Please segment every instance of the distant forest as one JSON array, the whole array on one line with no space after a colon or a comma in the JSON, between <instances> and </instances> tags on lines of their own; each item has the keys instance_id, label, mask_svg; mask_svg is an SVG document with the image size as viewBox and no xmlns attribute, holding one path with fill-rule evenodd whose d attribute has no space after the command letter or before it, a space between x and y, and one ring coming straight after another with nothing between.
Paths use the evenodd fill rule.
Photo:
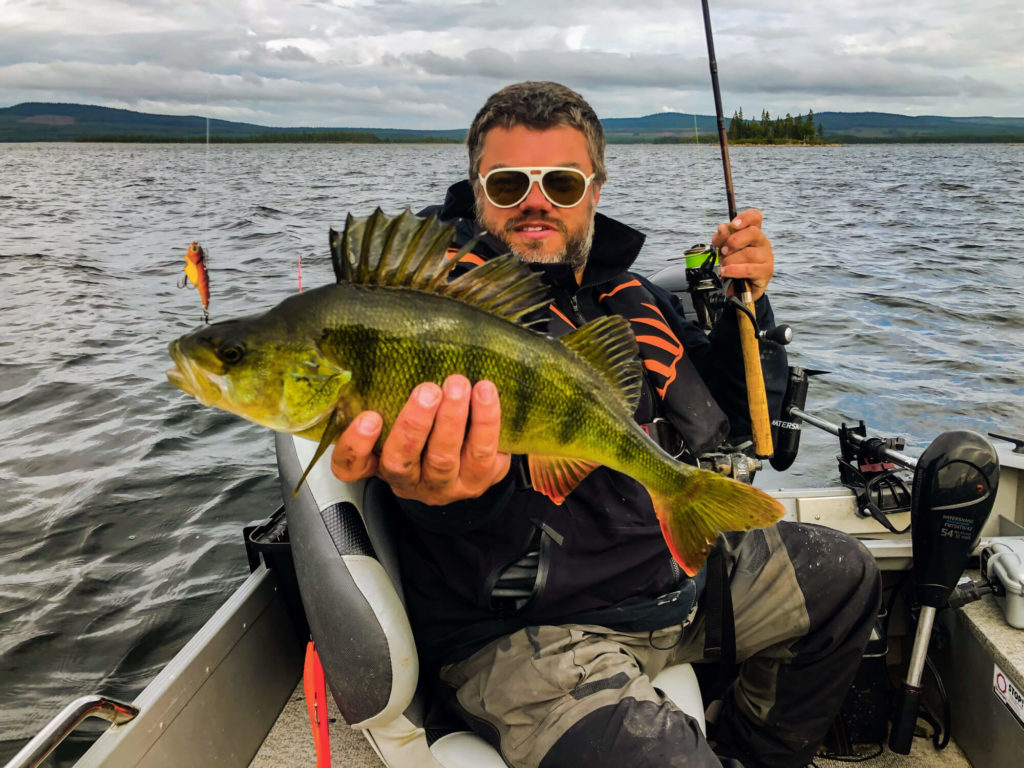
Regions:
<instances>
[{"instance_id":1,"label":"distant forest","mask_svg":"<svg viewBox=\"0 0 1024 768\"><path fill-rule=\"evenodd\" d=\"M762 110L759 120L744 118L742 107L733 114L727 134L730 142L737 143L820 143L825 141L824 127L822 123L815 124L813 110L809 110L806 116L802 115L793 116L788 113L783 117L772 118L767 110Z\"/></svg>"},{"instance_id":2,"label":"distant forest","mask_svg":"<svg viewBox=\"0 0 1024 768\"><path fill-rule=\"evenodd\" d=\"M267 126L192 115L159 115L93 105L27 102L0 108L0 142L94 141L167 142L205 143L238 143L348 142L357 143L455 143L464 141L467 129L410 129L349 126L316 126L294 127ZM881 142L1024 142L1024 117L966 117L914 116L875 112L846 113L825 111L772 117L767 110L761 110L760 119L747 119L739 109L728 123L728 136L733 143L798 144ZM673 144L715 141L717 132L716 116L671 112L661 112L638 117L602 119L609 144L627 143Z\"/></svg>"},{"instance_id":3,"label":"distant forest","mask_svg":"<svg viewBox=\"0 0 1024 768\"><path fill-rule=\"evenodd\" d=\"M210 143L217 144L298 143L459 143L459 139L446 136L425 135L408 137L400 136L379 136L371 132L325 130L317 132L262 133L251 135L211 135L208 140L206 136L179 136L116 134L74 138L77 142L138 143Z\"/></svg>"}]
</instances>

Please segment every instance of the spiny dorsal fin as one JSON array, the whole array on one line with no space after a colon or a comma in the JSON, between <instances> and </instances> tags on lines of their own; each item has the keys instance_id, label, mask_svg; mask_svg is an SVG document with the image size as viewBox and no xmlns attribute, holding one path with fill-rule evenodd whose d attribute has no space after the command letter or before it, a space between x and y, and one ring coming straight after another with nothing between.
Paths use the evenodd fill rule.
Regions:
<instances>
[{"instance_id":1,"label":"spiny dorsal fin","mask_svg":"<svg viewBox=\"0 0 1024 768\"><path fill-rule=\"evenodd\" d=\"M353 278L351 263L347 259L342 256L342 234L332 228L329 229L329 245L332 258L332 264L335 272L336 282L351 282Z\"/></svg>"},{"instance_id":2,"label":"spiny dorsal fin","mask_svg":"<svg viewBox=\"0 0 1024 768\"><path fill-rule=\"evenodd\" d=\"M381 286L400 287L447 296L474 306L511 322L523 323L524 316L547 305L549 301L547 289L541 277L510 255L494 258L449 282L450 272L475 243L469 243L452 256L447 253L454 233L454 225L444 224L435 216L420 219L409 210L390 217L379 208L367 218L347 217L345 231L340 234L331 229L330 242L335 274L338 281Z\"/></svg>"},{"instance_id":3,"label":"spiny dorsal fin","mask_svg":"<svg viewBox=\"0 0 1024 768\"><path fill-rule=\"evenodd\" d=\"M628 320L618 314L599 318L589 322L560 339L565 346L574 351L600 373L614 392L618 394L628 414L632 415L638 404L641 388L641 367L638 357L638 347Z\"/></svg>"}]
</instances>

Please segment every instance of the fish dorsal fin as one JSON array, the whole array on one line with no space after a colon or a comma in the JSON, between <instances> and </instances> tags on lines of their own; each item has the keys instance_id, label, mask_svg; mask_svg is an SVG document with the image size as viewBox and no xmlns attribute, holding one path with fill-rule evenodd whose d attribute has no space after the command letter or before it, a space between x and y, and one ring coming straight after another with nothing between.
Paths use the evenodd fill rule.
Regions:
<instances>
[{"instance_id":1,"label":"fish dorsal fin","mask_svg":"<svg viewBox=\"0 0 1024 768\"><path fill-rule=\"evenodd\" d=\"M581 357L599 373L619 398L629 415L635 411L640 398L642 373L636 340L628 320L620 315L610 315L593 320L561 338L562 343Z\"/></svg>"},{"instance_id":2,"label":"fish dorsal fin","mask_svg":"<svg viewBox=\"0 0 1024 768\"><path fill-rule=\"evenodd\" d=\"M390 217L379 208L367 218L348 217L342 234L330 229L330 243L336 281L379 286L399 287L446 296L476 307L509 321L524 324L524 316L546 306L550 300L546 286L540 276L510 254L492 259L449 281L451 271L476 243L471 242L452 255L448 252L454 233L454 225L442 223L436 216L418 217L408 210Z\"/></svg>"}]
</instances>

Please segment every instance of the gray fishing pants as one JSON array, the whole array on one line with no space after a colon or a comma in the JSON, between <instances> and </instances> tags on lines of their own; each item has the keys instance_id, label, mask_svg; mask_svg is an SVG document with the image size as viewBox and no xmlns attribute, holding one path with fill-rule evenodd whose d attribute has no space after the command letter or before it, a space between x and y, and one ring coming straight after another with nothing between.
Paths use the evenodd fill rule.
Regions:
<instances>
[{"instance_id":1,"label":"gray fishing pants","mask_svg":"<svg viewBox=\"0 0 1024 768\"><path fill-rule=\"evenodd\" d=\"M704 661L706 610L699 609L690 624L641 633L616 632L594 625L534 626L498 639L464 660L441 668L441 680L470 728L498 748L508 764L517 768L556 768L622 766L629 768L729 766L791 768L808 764L834 719L857 668L879 607L880 583L874 560L862 545L844 534L820 526L781 522L771 528L727 534L719 540L725 558L734 613L738 677L727 690L714 726L709 726L710 745L692 718L678 709L650 681L669 664Z\"/></svg>"}]
</instances>

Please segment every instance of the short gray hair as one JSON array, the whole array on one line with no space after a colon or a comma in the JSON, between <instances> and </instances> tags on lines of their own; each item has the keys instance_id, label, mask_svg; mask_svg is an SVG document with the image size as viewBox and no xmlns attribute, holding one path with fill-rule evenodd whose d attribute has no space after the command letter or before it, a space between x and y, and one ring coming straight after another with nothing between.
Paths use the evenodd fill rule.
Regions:
<instances>
[{"instance_id":1,"label":"short gray hair","mask_svg":"<svg viewBox=\"0 0 1024 768\"><path fill-rule=\"evenodd\" d=\"M510 85L493 94L476 115L468 132L466 142L469 155L469 178L472 183L477 179L485 134L494 127L509 129L518 125L537 130L543 130L559 126L569 126L577 129L585 136L588 153L595 173L594 184L604 184L607 177L604 161L605 139L603 127L591 106L576 92L559 83L539 81L527 81Z\"/></svg>"}]
</instances>

